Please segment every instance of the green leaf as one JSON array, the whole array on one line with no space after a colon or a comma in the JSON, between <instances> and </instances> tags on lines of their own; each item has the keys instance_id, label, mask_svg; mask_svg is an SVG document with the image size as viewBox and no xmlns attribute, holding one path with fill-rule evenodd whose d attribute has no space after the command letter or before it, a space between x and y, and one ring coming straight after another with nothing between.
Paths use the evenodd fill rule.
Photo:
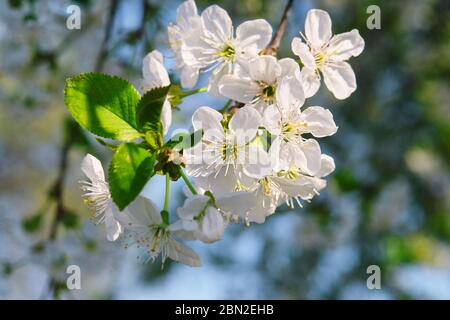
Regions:
<instances>
[{"instance_id":1,"label":"green leaf","mask_svg":"<svg viewBox=\"0 0 450 320\"><path fill-rule=\"evenodd\" d=\"M161 134L153 132L154 131L147 131L144 137L149 147L152 152L155 152L160 149L161 146L163 142L162 141Z\"/></svg>"},{"instance_id":2,"label":"green leaf","mask_svg":"<svg viewBox=\"0 0 450 320\"><path fill-rule=\"evenodd\" d=\"M75 119L82 127L99 136L127 142L132 141L140 137L136 120L136 111L140 96L132 84L121 78L99 73L85 73L75 77L70 78L66 81L65 94L65 102L70 112Z\"/></svg>"},{"instance_id":3,"label":"green leaf","mask_svg":"<svg viewBox=\"0 0 450 320\"><path fill-rule=\"evenodd\" d=\"M144 94L139 102L137 109L137 120L139 128L142 132L146 132L150 131L155 135L155 139L162 144L163 136L163 129L161 119L162 109L167 95L169 90L170 86L165 86L167 87L162 87L153 89L148 91Z\"/></svg>"},{"instance_id":4,"label":"green leaf","mask_svg":"<svg viewBox=\"0 0 450 320\"><path fill-rule=\"evenodd\" d=\"M25 218L22 222L22 226L25 232L26 231L28 233L33 233L39 230L42 225L43 221L43 215L40 213L39 213L32 216Z\"/></svg>"},{"instance_id":5,"label":"green leaf","mask_svg":"<svg viewBox=\"0 0 450 320\"><path fill-rule=\"evenodd\" d=\"M7 277L11 275L14 271L14 266L10 263L7 262L3 264L3 274Z\"/></svg>"},{"instance_id":6,"label":"green leaf","mask_svg":"<svg viewBox=\"0 0 450 320\"><path fill-rule=\"evenodd\" d=\"M117 149L117 145L112 144L105 141L99 138L96 138L96 141L103 146L113 151L115 151Z\"/></svg>"},{"instance_id":7,"label":"green leaf","mask_svg":"<svg viewBox=\"0 0 450 320\"><path fill-rule=\"evenodd\" d=\"M190 148L194 146L200 141L201 141L203 134L203 130L201 129L190 134L188 133L179 133L173 136L170 140L166 142L165 146L172 149L179 151L181 150Z\"/></svg>"},{"instance_id":8,"label":"green leaf","mask_svg":"<svg viewBox=\"0 0 450 320\"><path fill-rule=\"evenodd\" d=\"M155 159L149 151L140 146L135 144L127 143L119 146L111 162L109 169L109 182L111 194L114 201L121 211L137 197L153 174L154 165Z\"/></svg>"},{"instance_id":9,"label":"green leaf","mask_svg":"<svg viewBox=\"0 0 450 320\"><path fill-rule=\"evenodd\" d=\"M22 7L22 0L9 0L8 2L10 7L13 9L18 10Z\"/></svg>"},{"instance_id":10,"label":"green leaf","mask_svg":"<svg viewBox=\"0 0 450 320\"><path fill-rule=\"evenodd\" d=\"M64 215L62 217L62 224L68 229L75 229L79 227L80 221L79 217L77 213L73 211L65 211Z\"/></svg>"},{"instance_id":11,"label":"green leaf","mask_svg":"<svg viewBox=\"0 0 450 320\"><path fill-rule=\"evenodd\" d=\"M342 191L347 192L354 190L356 190L359 186L359 182L350 169L346 168L341 168L335 172L334 177L335 180Z\"/></svg>"}]
</instances>

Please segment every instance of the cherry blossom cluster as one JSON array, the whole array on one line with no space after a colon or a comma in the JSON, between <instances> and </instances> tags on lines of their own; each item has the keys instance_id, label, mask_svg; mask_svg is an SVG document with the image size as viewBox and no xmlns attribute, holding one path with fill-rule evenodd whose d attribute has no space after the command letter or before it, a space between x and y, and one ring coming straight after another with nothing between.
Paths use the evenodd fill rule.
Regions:
<instances>
[{"instance_id":1,"label":"cherry blossom cluster","mask_svg":"<svg viewBox=\"0 0 450 320\"><path fill-rule=\"evenodd\" d=\"M141 196L120 213L112 201L101 163L91 155L87 155L81 167L88 179L83 185L86 200L93 209L99 221L104 221L108 240L114 241L125 231L132 240L147 250L152 260L161 255L163 262L167 257L193 267L201 264L198 254L175 239L194 240L210 243L220 240L229 222L262 223L281 205L293 206L308 202L326 186L325 177L335 170L333 157L322 153L318 139L333 135L338 130L330 110L320 106L310 106L304 101L318 93L322 76L327 89L338 99L346 99L357 89L355 75L347 59L358 55L364 50L364 42L357 29L333 36L330 15L322 10L313 9L307 13L304 32L291 41L292 57L279 59L265 51L273 37L272 27L265 19L248 20L235 28L227 11L214 4L199 14L194 0L182 2L177 11L176 22L168 27L168 40L175 59L174 69L184 89L194 90L200 74L207 73L209 77L206 90L211 96L230 98L230 102L224 109L199 106L192 115L193 131L202 133L199 143L170 156L180 162L193 182L185 181L188 185L187 198L183 206L176 210L177 219L170 223L153 202ZM156 50L144 57L142 92L170 85L169 75L164 65L164 56ZM162 110L161 120L165 135L171 126L173 109L168 95Z\"/></svg>"}]
</instances>

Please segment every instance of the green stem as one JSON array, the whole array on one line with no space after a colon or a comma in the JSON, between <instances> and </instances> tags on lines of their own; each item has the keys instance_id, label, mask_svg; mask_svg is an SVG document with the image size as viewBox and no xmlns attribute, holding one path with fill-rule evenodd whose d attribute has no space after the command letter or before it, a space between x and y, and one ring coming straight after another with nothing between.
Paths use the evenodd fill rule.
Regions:
<instances>
[{"instance_id":1,"label":"green stem","mask_svg":"<svg viewBox=\"0 0 450 320\"><path fill-rule=\"evenodd\" d=\"M192 90L184 92L181 93L180 96L182 98L198 93L202 92L206 92L207 90L207 88L200 88L198 89Z\"/></svg>"},{"instance_id":2,"label":"green stem","mask_svg":"<svg viewBox=\"0 0 450 320\"><path fill-rule=\"evenodd\" d=\"M188 187L192 194L196 195L197 193L196 189L195 188L190 181L181 167L179 167L180 172L181 176L185 183Z\"/></svg>"},{"instance_id":3,"label":"green stem","mask_svg":"<svg viewBox=\"0 0 450 320\"><path fill-rule=\"evenodd\" d=\"M232 102L232 99L229 99L223 108L218 111L223 114L227 112Z\"/></svg>"},{"instance_id":4,"label":"green stem","mask_svg":"<svg viewBox=\"0 0 450 320\"><path fill-rule=\"evenodd\" d=\"M170 177L168 173L166 173L166 177L165 194L164 206L163 211L169 212L168 211L169 202L170 186Z\"/></svg>"}]
</instances>

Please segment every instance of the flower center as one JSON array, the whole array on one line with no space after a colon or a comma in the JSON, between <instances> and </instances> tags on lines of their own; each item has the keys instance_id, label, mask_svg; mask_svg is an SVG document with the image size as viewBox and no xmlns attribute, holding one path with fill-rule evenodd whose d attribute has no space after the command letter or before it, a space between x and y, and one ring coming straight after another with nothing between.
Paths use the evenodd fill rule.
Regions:
<instances>
[{"instance_id":1,"label":"flower center","mask_svg":"<svg viewBox=\"0 0 450 320\"><path fill-rule=\"evenodd\" d=\"M273 99L275 95L276 90L275 86L271 85L267 85L267 86L263 88L262 93L263 91L263 96L265 101L273 100Z\"/></svg>"},{"instance_id":2,"label":"flower center","mask_svg":"<svg viewBox=\"0 0 450 320\"><path fill-rule=\"evenodd\" d=\"M268 177L264 177L260 182L265 195L270 196L272 194L270 184L271 186L271 182Z\"/></svg>"},{"instance_id":3,"label":"flower center","mask_svg":"<svg viewBox=\"0 0 450 320\"><path fill-rule=\"evenodd\" d=\"M150 228L154 230L154 236L148 248L153 254L157 253L161 250L161 246L162 242L168 235L167 229L161 225L151 225Z\"/></svg>"},{"instance_id":4,"label":"flower center","mask_svg":"<svg viewBox=\"0 0 450 320\"><path fill-rule=\"evenodd\" d=\"M333 56L334 52L326 51L321 50L321 51L316 52L314 55L315 62L318 69L320 69L326 64L327 64L331 57Z\"/></svg>"},{"instance_id":5,"label":"flower center","mask_svg":"<svg viewBox=\"0 0 450 320\"><path fill-rule=\"evenodd\" d=\"M225 142L221 147L222 156L223 160L227 161L230 160L235 160L237 157L238 150L238 146L235 143L231 142Z\"/></svg>"},{"instance_id":6,"label":"flower center","mask_svg":"<svg viewBox=\"0 0 450 320\"><path fill-rule=\"evenodd\" d=\"M235 57L234 56L236 52L234 47L229 44L225 44L224 47L216 54L227 59L231 59Z\"/></svg>"},{"instance_id":7,"label":"flower center","mask_svg":"<svg viewBox=\"0 0 450 320\"><path fill-rule=\"evenodd\" d=\"M300 176L300 172L299 172L298 168L292 168L288 170L283 170L278 173L278 176L281 177L287 178L291 180L295 180Z\"/></svg>"},{"instance_id":8,"label":"flower center","mask_svg":"<svg viewBox=\"0 0 450 320\"><path fill-rule=\"evenodd\" d=\"M109 191L107 182L98 182L94 184L88 181L82 181L81 189L86 193L83 196L83 202L88 205L89 209L94 216L94 218L98 218L100 223L103 219L103 214L107 207L109 203L111 197Z\"/></svg>"},{"instance_id":9,"label":"flower center","mask_svg":"<svg viewBox=\"0 0 450 320\"><path fill-rule=\"evenodd\" d=\"M283 137L285 141L289 141L292 138L294 138L301 135L301 129L307 127L307 123L304 121L301 121L297 122L286 122L282 124L281 132Z\"/></svg>"}]
</instances>

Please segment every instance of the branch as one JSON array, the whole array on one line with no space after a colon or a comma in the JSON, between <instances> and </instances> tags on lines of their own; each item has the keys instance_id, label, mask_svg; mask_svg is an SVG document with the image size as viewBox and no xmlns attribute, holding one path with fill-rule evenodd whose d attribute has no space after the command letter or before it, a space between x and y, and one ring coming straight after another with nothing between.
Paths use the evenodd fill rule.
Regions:
<instances>
[{"instance_id":1,"label":"branch","mask_svg":"<svg viewBox=\"0 0 450 320\"><path fill-rule=\"evenodd\" d=\"M280 45L281 41L282 38L285 32L288 20L293 4L294 0L288 0L287 4L286 5L281 19L277 27L277 29L271 41L264 51L264 54L271 55L276 55L276 53Z\"/></svg>"},{"instance_id":2,"label":"branch","mask_svg":"<svg viewBox=\"0 0 450 320\"><path fill-rule=\"evenodd\" d=\"M66 174L67 170L68 160L68 156L69 152L77 137L80 132L80 128L78 125L74 125L66 136L65 141L62 147L60 155L60 159L58 175L54 184L51 190L51 194L56 200L56 212L55 217L51 225L49 239L52 241L56 239L57 232L57 228L59 223L62 219L66 211L64 204L63 197L63 191Z\"/></svg>"},{"instance_id":3,"label":"branch","mask_svg":"<svg viewBox=\"0 0 450 320\"><path fill-rule=\"evenodd\" d=\"M63 193L64 185L68 164L68 156L70 151L77 139L81 129L78 124L74 124L74 125L66 137L62 146L60 154L60 160L57 178L56 179L50 191L56 202L56 211L55 216L51 224L49 236L49 240L52 241L56 239L58 227L59 224L63 218L66 211L63 198ZM106 58L108 53L107 44L110 38L114 19L118 6L118 0L112 0L105 28L105 35L101 45L99 53L97 57L95 71L99 72L103 69L104 61Z\"/></svg>"},{"instance_id":4,"label":"branch","mask_svg":"<svg viewBox=\"0 0 450 320\"><path fill-rule=\"evenodd\" d=\"M116 0L112 0L110 6L106 24L105 27L105 33L100 49L99 53L97 57L95 67L95 71L100 72L103 68L104 63L108 54L108 52L107 45L111 36L112 29L114 20L118 6L118 1Z\"/></svg>"}]
</instances>

